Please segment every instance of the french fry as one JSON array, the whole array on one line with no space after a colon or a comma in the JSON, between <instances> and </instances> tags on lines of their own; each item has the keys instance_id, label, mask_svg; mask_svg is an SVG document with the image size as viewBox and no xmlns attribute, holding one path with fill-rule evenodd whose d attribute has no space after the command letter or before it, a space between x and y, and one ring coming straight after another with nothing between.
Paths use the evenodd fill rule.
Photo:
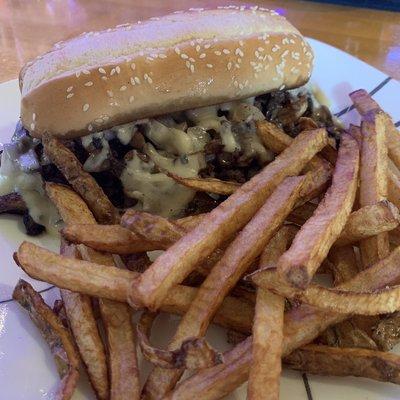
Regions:
<instances>
[{"instance_id":1,"label":"french fry","mask_svg":"<svg viewBox=\"0 0 400 400\"><path fill-rule=\"evenodd\" d=\"M117 222L119 218L117 211L103 191L91 175L85 171L76 156L58 139L48 134L43 134L42 141L44 148L44 152L62 173L71 185L82 197L99 222L103 224Z\"/></svg>"},{"instance_id":2,"label":"french fry","mask_svg":"<svg viewBox=\"0 0 400 400\"><path fill-rule=\"evenodd\" d=\"M279 399L279 383L282 366L281 361L283 334L284 298L276 295L271 292L258 288L257 293L255 316L253 325L252 360L252 365L250 370L247 399ZM269 265L275 263L286 250L296 233L297 229L292 226L286 225L281 228L267 244L260 258L260 265ZM264 387L268 388L267 392Z\"/></svg>"},{"instance_id":3,"label":"french fry","mask_svg":"<svg viewBox=\"0 0 400 400\"><path fill-rule=\"evenodd\" d=\"M89 380L94 391L99 399L108 399L109 395L109 384L106 355L104 345L98 330L96 318L92 306L92 302L90 296L65 289L60 289L60 293L69 324L82 360L87 372ZM69 246L65 243L62 243L60 253L67 257L78 259L79 255L74 245Z\"/></svg>"},{"instance_id":4,"label":"french fry","mask_svg":"<svg viewBox=\"0 0 400 400\"><path fill-rule=\"evenodd\" d=\"M372 337L378 345L380 349L385 351L389 351L400 342L400 313L397 312L382 319L379 323L375 328L373 332Z\"/></svg>"},{"instance_id":5,"label":"french fry","mask_svg":"<svg viewBox=\"0 0 400 400\"><path fill-rule=\"evenodd\" d=\"M99 333L95 316L93 310L90 296L64 289L59 289L69 323L72 332L83 362L87 371L90 382L96 394L99 399L108 399L109 395L109 385L106 354L102 339ZM68 187L52 183L46 183L46 192L52 202L56 205L61 217L65 223L69 223L78 220L84 223L91 224L95 223L95 219L88 209L86 205L79 196ZM69 245L62 241L60 252L63 255L70 258L79 258L79 255L74 245Z\"/></svg>"},{"instance_id":6,"label":"french fry","mask_svg":"<svg viewBox=\"0 0 400 400\"><path fill-rule=\"evenodd\" d=\"M16 286L13 293L13 297L21 306L27 310L31 319L38 328L40 332L48 344L55 361L61 380L58 386L55 396L55 400L68 400L73 396L79 377L79 365L80 363L79 356L75 348L73 340L69 332L63 325L61 321L45 303L39 293L36 292L30 284L21 279Z\"/></svg>"},{"instance_id":7,"label":"french fry","mask_svg":"<svg viewBox=\"0 0 400 400\"><path fill-rule=\"evenodd\" d=\"M170 400L190 400L197 397L206 400L216 399L228 394L247 380L252 357L251 353L252 337L249 337L229 352L224 354L225 363L220 365L202 370L178 384L175 390L166 395L163 399ZM343 321L348 315L321 310L307 305L302 305L292 309L285 314L284 329L283 356L287 356L297 348L309 343L329 326ZM368 269L361 272L351 280L339 286L338 289L360 291L376 290L391 284L400 278L400 270L398 266L400 259L400 248L394 250L389 256Z\"/></svg>"},{"instance_id":8,"label":"french fry","mask_svg":"<svg viewBox=\"0 0 400 400\"><path fill-rule=\"evenodd\" d=\"M385 135L384 122L382 118L383 114L377 114L363 120L361 125L362 135L362 140L360 172L360 197L359 201L361 207L373 204L387 197L387 191L388 187L387 182L387 150L385 142ZM382 233L372 237L361 241L360 246L361 256L364 268L366 268L388 255L390 249L389 242L388 233Z\"/></svg>"},{"instance_id":9,"label":"french fry","mask_svg":"<svg viewBox=\"0 0 400 400\"><path fill-rule=\"evenodd\" d=\"M182 319L174 336L168 347L171 351L179 346L183 341L191 337L203 337L214 314L224 298L250 266L256 259L270 239L279 228L299 197L302 186L305 181L304 177L288 177L279 185L253 218L243 229L228 248L222 258L213 268L201 286L189 309ZM172 389L182 374L183 370L164 370L160 368L155 368L149 377L144 388L146 398L159 398Z\"/></svg>"},{"instance_id":10,"label":"french fry","mask_svg":"<svg viewBox=\"0 0 400 400\"><path fill-rule=\"evenodd\" d=\"M386 137L386 144L388 148L388 152L389 156L396 166L400 169L400 150L399 133L389 115L382 110L379 105L363 88L350 94L350 97L354 104L357 110L363 117L370 118L377 114L382 114L384 121Z\"/></svg>"},{"instance_id":11,"label":"french fry","mask_svg":"<svg viewBox=\"0 0 400 400\"><path fill-rule=\"evenodd\" d=\"M19 266L32 278L48 282L60 287L95 297L100 297L126 303L129 286L132 280L138 273L113 267L109 267L80 260L66 258L28 242L23 242L14 258ZM214 317L214 322L228 328L247 333L251 331L251 326L254 313L253 307L246 301L227 296ZM186 312L197 293L197 288L179 285L171 290L161 308L161 311L182 315Z\"/></svg>"},{"instance_id":12,"label":"french fry","mask_svg":"<svg viewBox=\"0 0 400 400\"><path fill-rule=\"evenodd\" d=\"M232 195L207 215L199 225L171 247L164 253L139 277L133 282L130 292L129 301L132 306L139 308L145 306L152 310L158 309L162 303L171 287L184 280L195 267L209 256L214 250L245 225L265 201L278 184L287 176L298 174L304 166L327 142L326 130L309 131L304 135L299 135L286 150L249 181L243 185Z\"/></svg>"},{"instance_id":13,"label":"french fry","mask_svg":"<svg viewBox=\"0 0 400 400\"><path fill-rule=\"evenodd\" d=\"M235 192L240 186L238 182L224 181L218 179L210 178L183 178L175 174L167 173L168 176L173 179L180 184L197 191L207 192L212 193L224 195L229 195Z\"/></svg>"},{"instance_id":14,"label":"french fry","mask_svg":"<svg viewBox=\"0 0 400 400\"><path fill-rule=\"evenodd\" d=\"M107 340L108 356L108 362L110 374L110 384L108 384L108 373L105 361L101 356L105 353L100 337L99 341L90 343L91 347L87 348L82 347L88 362L86 363L91 381L97 392L101 394L100 398L121 399L140 399L140 388L137 361L136 347L130 309L126 304L105 299L99 299L99 308L104 327ZM56 206L65 223L70 223L78 220L94 224L96 220L83 200L75 192L64 186L53 184L46 184L46 191ZM82 328L87 321L83 318L76 320L77 316L75 306L78 305L74 301L66 310L70 321L73 321L75 327L73 331L76 339L84 343L93 338L93 333L89 331L85 332ZM112 254L100 253L79 244L78 248L81 256L84 260L93 261L105 266L114 267L114 262ZM76 301L76 296L83 296L76 293L72 294L62 289L67 296L73 296ZM96 321L94 321L96 331Z\"/></svg>"},{"instance_id":15,"label":"french fry","mask_svg":"<svg viewBox=\"0 0 400 400\"><path fill-rule=\"evenodd\" d=\"M182 368L192 370L206 368L223 362L222 355L218 353L206 342L204 338L190 338L183 342L179 348L172 351L158 349L152 346L148 338L151 332L151 328L156 315L148 312L144 312L141 317L137 326L137 337L144 357L153 364L163 368Z\"/></svg>"},{"instance_id":16,"label":"french fry","mask_svg":"<svg viewBox=\"0 0 400 400\"><path fill-rule=\"evenodd\" d=\"M287 219L290 222L298 225L301 226L311 217L317 207L317 204L306 202L300 206L295 208L289 215Z\"/></svg>"},{"instance_id":17,"label":"french fry","mask_svg":"<svg viewBox=\"0 0 400 400\"><path fill-rule=\"evenodd\" d=\"M400 310L400 286L395 286L378 290L371 292L357 291L357 292L319 286L315 284L311 284L305 289L301 291L295 290L285 284L274 269L269 268L252 274L251 277L252 281L266 290L270 290L277 294L287 298L303 302L310 305L332 311L342 313L364 315L373 315L391 313Z\"/></svg>"},{"instance_id":18,"label":"french fry","mask_svg":"<svg viewBox=\"0 0 400 400\"><path fill-rule=\"evenodd\" d=\"M284 298L269 291L258 288L255 316L253 327L252 358L252 364L250 369L249 382L247 394L247 399L279 399L279 390L280 376L282 367L281 362L283 338L283 334Z\"/></svg>"},{"instance_id":19,"label":"french fry","mask_svg":"<svg viewBox=\"0 0 400 400\"><path fill-rule=\"evenodd\" d=\"M319 375L338 376L351 376L362 377L384 382L391 382L396 384L400 384L400 356L393 354L377 351L364 349L344 348L340 348L317 345L308 345L296 350L284 359L284 363L287 367L307 373Z\"/></svg>"},{"instance_id":20,"label":"french fry","mask_svg":"<svg viewBox=\"0 0 400 400\"><path fill-rule=\"evenodd\" d=\"M331 186L313 214L302 227L296 236L289 250L284 253L277 263L277 271L292 285L299 288L305 288L311 280L313 275L325 258L330 248L339 236L351 211L356 194L359 162L359 150L356 141L349 136L343 134Z\"/></svg>"}]
</instances>

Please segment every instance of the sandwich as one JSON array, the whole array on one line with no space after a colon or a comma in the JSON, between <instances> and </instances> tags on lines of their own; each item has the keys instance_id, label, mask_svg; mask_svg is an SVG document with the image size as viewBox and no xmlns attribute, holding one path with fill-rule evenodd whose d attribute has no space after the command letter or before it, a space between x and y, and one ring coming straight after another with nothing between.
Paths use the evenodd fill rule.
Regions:
<instances>
[{"instance_id":1,"label":"sandwich","mask_svg":"<svg viewBox=\"0 0 400 400\"><path fill-rule=\"evenodd\" d=\"M313 52L306 40L283 16L264 8L228 6L209 10L193 9L97 32L89 32L56 45L48 52L27 63L20 72L21 109L19 121L9 143L3 146L0 169L0 212L22 214L27 233L33 235L52 230L60 220L60 216L45 195L44 182L72 184L46 147L51 137L74 154L74 159L99 187L93 191L91 186L82 189L97 198L99 191L107 198L117 214L131 207L166 217L175 218L209 211L224 199L223 195L195 191L182 185L169 175L187 178L210 178L239 183L247 181L274 158L274 154L262 144L257 134L256 122L267 119L294 137L308 124L326 128L333 137L340 132L340 128L326 106L320 104L309 83L313 65ZM70 161L65 157L66 170ZM63 158L61 151L56 158Z\"/></svg>"}]
</instances>

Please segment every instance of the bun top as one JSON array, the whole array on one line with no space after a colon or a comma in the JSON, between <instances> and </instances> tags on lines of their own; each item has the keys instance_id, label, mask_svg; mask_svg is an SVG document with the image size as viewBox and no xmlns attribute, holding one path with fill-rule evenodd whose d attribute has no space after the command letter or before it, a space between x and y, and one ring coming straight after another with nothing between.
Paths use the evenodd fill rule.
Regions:
<instances>
[{"instance_id":1,"label":"bun top","mask_svg":"<svg viewBox=\"0 0 400 400\"><path fill-rule=\"evenodd\" d=\"M26 64L20 73L21 103L21 118L24 125L34 136L39 137L45 132L62 137L76 137L142 118L249 97L270 91L301 86L310 78L313 56L311 49L302 36L285 18L272 11L255 7L226 6L211 10L193 9L134 24L126 24L99 32L89 32L68 41L56 44L52 50Z\"/></svg>"}]
</instances>

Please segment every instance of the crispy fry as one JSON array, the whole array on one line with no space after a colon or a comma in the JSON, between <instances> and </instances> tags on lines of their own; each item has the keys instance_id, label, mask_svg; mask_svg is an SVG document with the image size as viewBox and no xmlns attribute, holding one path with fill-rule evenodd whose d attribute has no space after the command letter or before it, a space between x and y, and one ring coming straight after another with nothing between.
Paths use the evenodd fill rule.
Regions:
<instances>
[{"instance_id":1,"label":"crispy fry","mask_svg":"<svg viewBox=\"0 0 400 400\"><path fill-rule=\"evenodd\" d=\"M385 143L385 135L384 122L382 118L383 114L377 114L362 121L361 129L362 131L362 140L360 172L360 207L374 204L379 201L384 200L387 196L387 149ZM389 242L387 233L382 233L372 237L361 241L360 246L361 256L364 268L387 256L389 252Z\"/></svg>"},{"instance_id":2,"label":"crispy fry","mask_svg":"<svg viewBox=\"0 0 400 400\"><path fill-rule=\"evenodd\" d=\"M295 208L288 217L287 220L291 222L300 226L302 226L312 215L317 207L317 204L307 202L298 207Z\"/></svg>"},{"instance_id":3,"label":"crispy fry","mask_svg":"<svg viewBox=\"0 0 400 400\"><path fill-rule=\"evenodd\" d=\"M61 321L45 303L39 293L36 292L30 284L21 279L16 286L13 293L13 297L21 306L27 310L32 321L33 321L48 344L52 353L57 366L58 372L61 378L55 397L56 400L67 400L71 398L75 390L79 377L79 356L75 348L72 337Z\"/></svg>"},{"instance_id":4,"label":"crispy fry","mask_svg":"<svg viewBox=\"0 0 400 400\"><path fill-rule=\"evenodd\" d=\"M379 348L385 351L389 351L400 342L400 313L398 312L383 318L375 328L373 332L372 336L376 343L378 344Z\"/></svg>"},{"instance_id":5,"label":"crispy fry","mask_svg":"<svg viewBox=\"0 0 400 400\"><path fill-rule=\"evenodd\" d=\"M252 281L266 290L270 290L284 297L303 302L313 306L341 313L365 315L375 315L379 314L392 313L400 310L400 286L395 286L378 290L371 292L358 291L358 292L323 287L315 284L310 284L304 291L299 291L285 285L274 269L263 269L260 273L256 272L251 275Z\"/></svg>"},{"instance_id":6,"label":"crispy fry","mask_svg":"<svg viewBox=\"0 0 400 400\"><path fill-rule=\"evenodd\" d=\"M261 399L279 399L279 390L280 376L282 367L281 363L283 335L284 298L271 292L259 288L257 291L257 298L255 316L253 327L252 358L252 364L250 370L247 398L256 400Z\"/></svg>"},{"instance_id":7,"label":"crispy fry","mask_svg":"<svg viewBox=\"0 0 400 400\"><path fill-rule=\"evenodd\" d=\"M51 283L57 286L96 297L101 297L122 302L126 301L129 286L132 280L138 273L113 267L108 267L80 260L66 258L28 242L23 242L15 256L16 263L31 277ZM226 297L214 318L214 322L223 326L242 332L250 332L252 320L254 313L253 308L248 302L232 297ZM197 293L197 289L179 284L175 289L171 290L161 308L162 311L177 314L182 314L186 312Z\"/></svg>"},{"instance_id":8,"label":"crispy fry","mask_svg":"<svg viewBox=\"0 0 400 400\"><path fill-rule=\"evenodd\" d=\"M148 336L150 337L151 327L156 316L155 314L144 312L141 317L137 326L137 334L139 343L144 357L153 364L165 368L183 368L191 370L206 368L223 362L222 355L218 353L206 342L204 338L191 338L184 341L178 349L171 351L159 349L151 346Z\"/></svg>"},{"instance_id":9,"label":"crispy fry","mask_svg":"<svg viewBox=\"0 0 400 400\"><path fill-rule=\"evenodd\" d=\"M99 251L107 252L124 255L125 254L139 253L147 251L160 250L160 242L156 242L144 240L137 235L125 228L119 225L77 225L73 224L67 226L61 230L62 236L67 240L73 243L79 244L80 243Z\"/></svg>"},{"instance_id":10,"label":"crispy fry","mask_svg":"<svg viewBox=\"0 0 400 400\"><path fill-rule=\"evenodd\" d=\"M152 310L159 308L171 287L184 280L189 273L194 270L195 266L208 257L214 250L245 225L275 188L286 176L298 174L304 166L327 142L326 130L307 131L307 135L299 135L286 150L260 172L205 217L201 223L165 252L139 277L133 282L129 297L130 304L137 308L145 306Z\"/></svg>"},{"instance_id":11,"label":"crispy fry","mask_svg":"<svg viewBox=\"0 0 400 400\"><path fill-rule=\"evenodd\" d=\"M221 398L242 384L247 378L252 358L251 353L252 337L249 337L229 352L224 354L225 364L202 370L180 383L175 390L163 398L167 400L190 400L194 398L199 398L206 400ZM285 315L284 328L283 357L289 355L293 350L310 342L329 326L344 320L348 315L319 310L306 304L288 311ZM394 250L389 256L368 269L361 272L351 280L339 286L338 289L361 291L376 290L397 281L400 277L400 270L398 266L400 259L400 248Z\"/></svg>"},{"instance_id":12,"label":"crispy fry","mask_svg":"<svg viewBox=\"0 0 400 400\"><path fill-rule=\"evenodd\" d=\"M105 299L99 299L99 307L106 334L108 351L108 359L110 374L110 386L108 382L108 373L105 361L102 357L104 350L100 337L98 342L92 342L88 348L82 347L85 353L89 375L92 383L101 398L108 398L109 394L111 400L128 399L140 399L140 388L138 372L136 348L130 310L126 304ZM67 223L79 221L90 223L96 223L95 219L85 203L76 193L64 186L49 183L46 187L47 193L58 209L63 219ZM91 318L81 318L77 321L76 302L74 302L67 308L69 319L75 324L74 335L84 345L88 337L93 338L92 332L84 332L82 328L86 323L91 322ZM111 254L100 253L79 244L79 253L84 260L97 262L102 265L113 267L115 263ZM83 296L63 290L64 294L63 299L68 296L78 300L76 296ZM97 331L95 320L93 329ZM90 299L86 301L90 304Z\"/></svg>"},{"instance_id":13,"label":"crispy fry","mask_svg":"<svg viewBox=\"0 0 400 400\"><path fill-rule=\"evenodd\" d=\"M223 299L258 256L270 239L278 229L298 199L305 177L289 177L284 180L271 195L253 218L243 229L231 244L221 259L214 267L201 286L196 297L181 322L168 348L172 350L178 347L188 337L203 337L214 314L221 304ZM172 389L182 374L182 370L164 370L156 367L147 380L144 391L147 398L159 398Z\"/></svg>"},{"instance_id":14,"label":"crispy fry","mask_svg":"<svg viewBox=\"0 0 400 400\"><path fill-rule=\"evenodd\" d=\"M314 156L304 168L304 172L312 172L312 179L309 179L308 184L303 188L305 196L302 196L301 204L316 197L325 191L332 176L332 166L325 160L318 156ZM259 121L257 124L257 133L264 145L275 153L279 154L289 146L290 146L294 139L292 138L275 125L267 121Z\"/></svg>"},{"instance_id":15,"label":"crispy fry","mask_svg":"<svg viewBox=\"0 0 400 400\"><path fill-rule=\"evenodd\" d=\"M77 158L60 140L45 133L42 137L42 141L45 153L49 158L57 167L76 191L80 194L91 210L99 222L103 224L108 223L115 223L119 219L117 211L112 204L101 188L90 174L85 171Z\"/></svg>"},{"instance_id":16,"label":"crispy fry","mask_svg":"<svg viewBox=\"0 0 400 400\"><path fill-rule=\"evenodd\" d=\"M166 174L177 182L185 186L194 190L199 191L219 194L224 195L229 195L235 192L240 186L238 182L224 181L218 179L210 178L183 178L175 174L168 173Z\"/></svg>"},{"instance_id":17,"label":"crispy fry","mask_svg":"<svg viewBox=\"0 0 400 400\"><path fill-rule=\"evenodd\" d=\"M289 368L312 374L335 376L351 376L362 377L385 382L391 382L396 384L400 384L400 356L373 350L346 348L339 348L316 345L308 345L295 351L285 358L284 362Z\"/></svg>"},{"instance_id":18,"label":"crispy fry","mask_svg":"<svg viewBox=\"0 0 400 400\"><path fill-rule=\"evenodd\" d=\"M399 208L400 206L400 178L389 169L387 177L388 181L387 180L388 191L387 195L389 200Z\"/></svg>"},{"instance_id":19,"label":"crispy fry","mask_svg":"<svg viewBox=\"0 0 400 400\"><path fill-rule=\"evenodd\" d=\"M278 273L295 287L303 288L307 286L314 274L325 258L330 248L340 234L352 209L357 187L359 160L359 150L356 141L349 136L344 134L341 140L341 144L331 186L327 192L323 200L318 206L312 217L308 219L296 236L289 250L282 255L277 264Z\"/></svg>"},{"instance_id":20,"label":"crispy fry","mask_svg":"<svg viewBox=\"0 0 400 400\"><path fill-rule=\"evenodd\" d=\"M383 112L379 105L363 88L354 92L350 93L350 97L354 104L357 110L362 116L371 118L374 115L378 114L382 114L384 118L385 129L386 137L386 144L388 148L388 152L389 156L398 168L400 168L400 150L399 133L394 125L392 120L389 115Z\"/></svg>"},{"instance_id":21,"label":"crispy fry","mask_svg":"<svg viewBox=\"0 0 400 400\"><path fill-rule=\"evenodd\" d=\"M86 295L65 289L60 289L60 291L68 321L82 360L87 371L89 380L96 394L99 399L108 399L109 393L109 385L106 355L104 345L98 330L96 318L92 306L91 298ZM74 245L69 246L65 243L61 243L61 254L67 257L74 258L80 258Z\"/></svg>"},{"instance_id":22,"label":"crispy fry","mask_svg":"<svg viewBox=\"0 0 400 400\"><path fill-rule=\"evenodd\" d=\"M331 249L328 256L329 260L332 262L333 270L332 270L334 278L334 286L336 286L347 281L351 279L359 272L357 263L357 259L353 247L349 245L345 246L337 247Z\"/></svg>"}]
</instances>

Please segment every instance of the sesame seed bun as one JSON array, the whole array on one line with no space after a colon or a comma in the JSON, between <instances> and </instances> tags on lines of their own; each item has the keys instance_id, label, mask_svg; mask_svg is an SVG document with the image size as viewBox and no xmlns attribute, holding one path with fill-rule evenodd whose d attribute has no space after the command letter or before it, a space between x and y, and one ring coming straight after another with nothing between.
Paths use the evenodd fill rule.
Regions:
<instances>
[{"instance_id":1,"label":"sesame seed bun","mask_svg":"<svg viewBox=\"0 0 400 400\"><path fill-rule=\"evenodd\" d=\"M128 24L100 32L89 32L68 41L57 44L51 51L26 64L20 74L20 85L22 94L21 117L23 123L33 136L40 137L45 131L59 137L72 138L142 118L249 97L276 90L298 87L306 83L311 74L313 55L310 47L299 32L283 17L272 11L255 7L251 8L231 6L211 10L193 9L186 12L180 12L134 24Z\"/></svg>"}]
</instances>

